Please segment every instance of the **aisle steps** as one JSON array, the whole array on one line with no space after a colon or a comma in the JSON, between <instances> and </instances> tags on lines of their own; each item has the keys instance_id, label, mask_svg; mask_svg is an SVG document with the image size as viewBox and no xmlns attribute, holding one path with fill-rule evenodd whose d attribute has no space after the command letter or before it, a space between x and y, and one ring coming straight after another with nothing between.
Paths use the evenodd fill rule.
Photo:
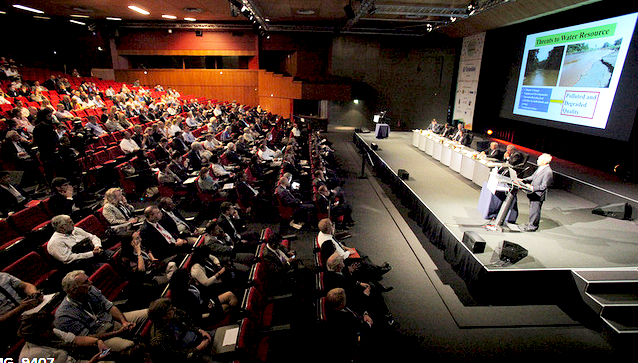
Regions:
<instances>
[{"instance_id":1,"label":"aisle steps","mask_svg":"<svg viewBox=\"0 0 638 363\"><path fill-rule=\"evenodd\" d=\"M615 270L573 270L572 275L577 286L579 292L585 303L599 315L608 328L617 334L628 335L638 334L638 269L619 269Z\"/></svg>"}]
</instances>

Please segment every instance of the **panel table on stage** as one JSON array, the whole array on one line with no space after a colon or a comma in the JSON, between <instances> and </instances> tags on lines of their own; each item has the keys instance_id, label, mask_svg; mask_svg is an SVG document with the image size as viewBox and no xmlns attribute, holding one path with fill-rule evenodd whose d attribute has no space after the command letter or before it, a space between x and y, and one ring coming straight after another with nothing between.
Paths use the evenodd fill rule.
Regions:
<instances>
[{"instance_id":1,"label":"panel table on stage","mask_svg":"<svg viewBox=\"0 0 638 363\"><path fill-rule=\"evenodd\" d=\"M437 141L436 142L433 138L427 137L425 139L425 145L424 150L426 154L432 156L434 151L434 145Z\"/></svg>"},{"instance_id":2,"label":"panel table on stage","mask_svg":"<svg viewBox=\"0 0 638 363\"><path fill-rule=\"evenodd\" d=\"M456 153L451 147L447 145L443 145L443 147L441 151L441 157L440 162L444 165L448 166L448 167L452 166L450 164L452 157L453 154Z\"/></svg>"},{"instance_id":3,"label":"panel table on stage","mask_svg":"<svg viewBox=\"0 0 638 363\"><path fill-rule=\"evenodd\" d=\"M464 177L471 180L477 185L482 186L489 178L491 169L502 164L494 161L482 160L477 158L478 152L465 146L460 146L441 136L426 130L413 130L413 136L412 145L423 151L451 169L459 173Z\"/></svg>"},{"instance_id":4,"label":"panel table on stage","mask_svg":"<svg viewBox=\"0 0 638 363\"><path fill-rule=\"evenodd\" d=\"M413 146L418 148L419 147L419 143L421 139L421 136L422 130L413 130L413 135L412 144Z\"/></svg>"},{"instance_id":5,"label":"panel table on stage","mask_svg":"<svg viewBox=\"0 0 638 363\"><path fill-rule=\"evenodd\" d=\"M472 177L472 181L477 185L482 186L484 182L487 182L490 176L491 169L497 166L501 165L501 163L488 161L484 160L475 160L474 172Z\"/></svg>"},{"instance_id":6,"label":"panel table on stage","mask_svg":"<svg viewBox=\"0 0 638 363\"><path fill-rule=\"evenodd\" d=\"M426 146L428 141L431 141L427 134L423 133L419 136L419 140L418 149L422 151L426 151Z\"/></svg>"},{"instance_id":7,"label":"panel table on stage","mask_svg":"<svg viewBox=\"0 0 638 363\"><path fill-rule=\"evenodd\" d=\"M476 162L476 160L466 154L465 153L462 157L460 174L466 178L471 180L473 177L474 169Z\"/></svg>"},{"instance_id":8,"label":"panel table on stage","mask_svg":"<svg viewBox=\"0 0 638 363\"><path fill-rule=\"evenodd\" d=\"M433 146L433 150L432 157L436 160L441 160L442 150L444 146L440 143L439 142L435 142Z\"/></svg>"},{"instance_id":9,"label":"panel table on stage","mask_svg":"<svg viewBox=\"0 0 638 363\"><path fill-rule=\"evenodd\" d=\"M450 169L451 169L459 173L461 172L461 168L463 157L462 153L458 152L459 151L454 151L452 154L452 159L450 165L449 164Z\"/></svg>"}]
</instances>

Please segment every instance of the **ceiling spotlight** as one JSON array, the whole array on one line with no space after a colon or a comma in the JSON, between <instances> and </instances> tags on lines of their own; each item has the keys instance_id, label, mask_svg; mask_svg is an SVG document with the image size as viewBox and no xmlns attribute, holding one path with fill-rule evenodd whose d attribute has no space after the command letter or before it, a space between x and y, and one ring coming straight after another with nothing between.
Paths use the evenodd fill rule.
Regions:
<instances>
[{"instance_id":1,"label":"ceiling spotlight","mask_svg":"<svg viewBox=\"0 0 638 363\"><path fill-rule=\"evenodd\" d=\"M453 24L457 19L456 17L451 17L450 20Z\"/></svg>"},{"instance_id":2,"label":"ceiling spotlight","mask_svg":"<svg viewBox=\"0 0 638 363\"><path fill-rule=\"evenodd\" d=\"M151 13L146 10L136 6L132 5L128 6L129 9L144 15L151 15L149 14Z\"/></svg>"},{"instance_id":3,"label":"ceiling spotlight","mask_svg":"<svg viewBox=\"0 0 638 363\"><path fill-rule=\"evenodd\" d=\"M163 16L162 14L162 18L167 19L172 19L170 20L177 19L177 16L172 15L168 15L164 14Z\"/></svg>"},{"instance_id":4,"label":"ceiling spotlight","mask_svg":"<svg viewBox=\"0 0 638 363\"><path fill-rule=\"evenodd\" d=\"M106 20L119 21L123 20L121 19L123 18L113 17L106 17Z\"/></svg>"},{"instance_id":5,"label":"ceiling spotlight","mask_svg":"<svg viewBox=\"0 0 638 363\"><path fill-rule=\"evenodd\" d=\"M82 22L75 20L69 20L69 22L80 25L87 25L83 22Z\"/></svg>"},{"instance_id":6,"label":"ceiling spotlight","mask_svg":"<svg viewBox=\"0 0 638 363\"><path fill-rule=\"evenodd\" d=\"M240 12L248 11L249 10L244 4L240 10Z\"/></svg>"},{"instance_id":7,"label":"ceiling spotlight","mask_svg":"<svg viewBox=\"0 0 638 363\"><path fill-rule=\"evenodd\" d=\"M14 4L13 7L23 10L32 12L40 14L44 14L44 11L43 11L29 7L17 4Z\"/></svg>"},{"instance_id":8,"label":"ceiling spotlight","mask_svg":"<svg viewBox=\"0 0 638 363\"><path fill-rule=\"evenodd\" d=\"M172 34L173 30L171 29L169 29L167 30L168 34Z\"/></svg>"},{"instance_id":9,"label":"ceiling spotlight","mask_svg":"<svg viewBox=\"0 0 638 363\"><path fill-rule=\"evenodd\" d=\"M104 49L100 46L98 46L97 49L99 51L103 51Z\"/></svg>"},{"instance_id":10,"label":"ceiling spotlight","mask_svg":"<svg viewBox=\"0 0 638 363\"><path fill-rule=\"evenodd\" d=\"M476 4L475 0L473 0L467 5L467 9L466 13L470 16L473 15L476 11Z\"/></svg>"},{"instance_id":11,"label":"ceiling spotlight","mask_svg":"<svg viewBox=\"0 0 638 363\"><path fill-rule=\"evenodd\" d=\"M0 14L6 14L6 12L4 11L0 11Z\"/></svg>"},{"instance_id":12,"label":"ceiling spotlight","mask_svg":"<svg viewBox=\"0 0 638 363\"><path fill-rule=\"evenodd\" d=\"M195 18L188 17L184 18L185 21L189 21L193 22L198 20Z\"/></svg>"}]
</instances>

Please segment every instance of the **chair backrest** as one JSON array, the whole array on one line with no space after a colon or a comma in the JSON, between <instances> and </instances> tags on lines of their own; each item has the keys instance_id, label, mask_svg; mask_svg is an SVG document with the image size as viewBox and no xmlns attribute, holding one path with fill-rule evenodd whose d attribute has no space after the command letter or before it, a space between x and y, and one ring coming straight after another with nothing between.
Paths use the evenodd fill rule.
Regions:
<instances>
[{"instance_id":1,"label":"chair backrest","mask_svg":"<svg viewBox=\"0 0 638 363\"><path fill-rule=\"evenodd\" d=\"M87 232L95 235L102 240L105 236L107 226L103 225L98 219L95 215L89 215L74 225L78 227Z\"/></svg>"},{"instance_id":2,"label":"chair backrest","mask_svg":"<svg viewBox=\"0 0 638 363\"><path fill-rule=\"evenodd\" d=\"M128 281L123 280L122 278L110 264L105 263L88 278L98 290L99 289L106 298L111 301L115 300L118 296L128 284Z\"/></svg>"},{"instance_id":3,"label":"chair backrest","mask_svg":"<svg viewBox=\"0 0 638 363\"><path fill-rule=\"evenodd\" d=\"M239 330L238 335L236 346L236 350L246 354L251 362L255 349L255 328L253 323L248 318L244 318L241 322Z\"/></svg>"},{"instance_id":4,"label":"chair backrest","mask_svg":"<svg viewBox=\"0 0 638 363\"><path fill-rule=\"evenodd\" d=\"M23 281L28 282L37 286L48 279L51 276L57 272L57 269L52 269L45 259L37 252L32 251L10 265L3 269L3 271L16 277Z\"/></svg>"},{"instance_id":5,"label":"chair backrest","mask_svg":"<svg viewBox=\"0 0 638 363\"><path fill-rule=\"evenodd\" d=\"M44 210L38 205L35 206L26 208L22 210L15 213L7 218L11 226L21 235L26 236L27 233L33 230L33 228L51 219Z\"/></svg>"},{"instance_id":6,"label":"chair backrest","mask_svg":"<svg viewBox=\"0 0 638 363\"><path fill-rule=\"evenodd\" d=\"M255 266L254 273L252 277L252 281L254 285L263 295L267 296L268 283L268 279L267 270L264 262L258 262Z\"/></svg>"},{"instance_id":7,"label":"chair backrest","mask_svg":"<svg viewBox=\"0 0 638 363\"><path fill-rule=\"evenodd\" d=\"M0 233L0 246L3 246L9 242L14 240L17 238L21 237L21 234L16 231L9 223L7 219L0 219L0 231L2 231L2 233Z\"/></svg>"}]
</instances>

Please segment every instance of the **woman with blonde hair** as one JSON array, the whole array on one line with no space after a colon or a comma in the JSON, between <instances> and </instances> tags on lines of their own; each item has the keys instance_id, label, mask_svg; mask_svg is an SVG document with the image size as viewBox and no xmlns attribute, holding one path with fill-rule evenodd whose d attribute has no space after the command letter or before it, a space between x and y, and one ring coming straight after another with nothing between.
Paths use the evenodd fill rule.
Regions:
<instances>
[{"instance_id":1,"label":"woman with blonde hair","mask_svg":"<svg viewBox=\"0 0 638 363\"><path fill-rule=\"evenodd\" d=\"M111 188L106 191L102 213L103 216L115 231L119 235L130 235L132 232L133 225L138 222L138 218L134 215L134 207L128 203L120 188Z\"/></svg>"}]
</instances>

